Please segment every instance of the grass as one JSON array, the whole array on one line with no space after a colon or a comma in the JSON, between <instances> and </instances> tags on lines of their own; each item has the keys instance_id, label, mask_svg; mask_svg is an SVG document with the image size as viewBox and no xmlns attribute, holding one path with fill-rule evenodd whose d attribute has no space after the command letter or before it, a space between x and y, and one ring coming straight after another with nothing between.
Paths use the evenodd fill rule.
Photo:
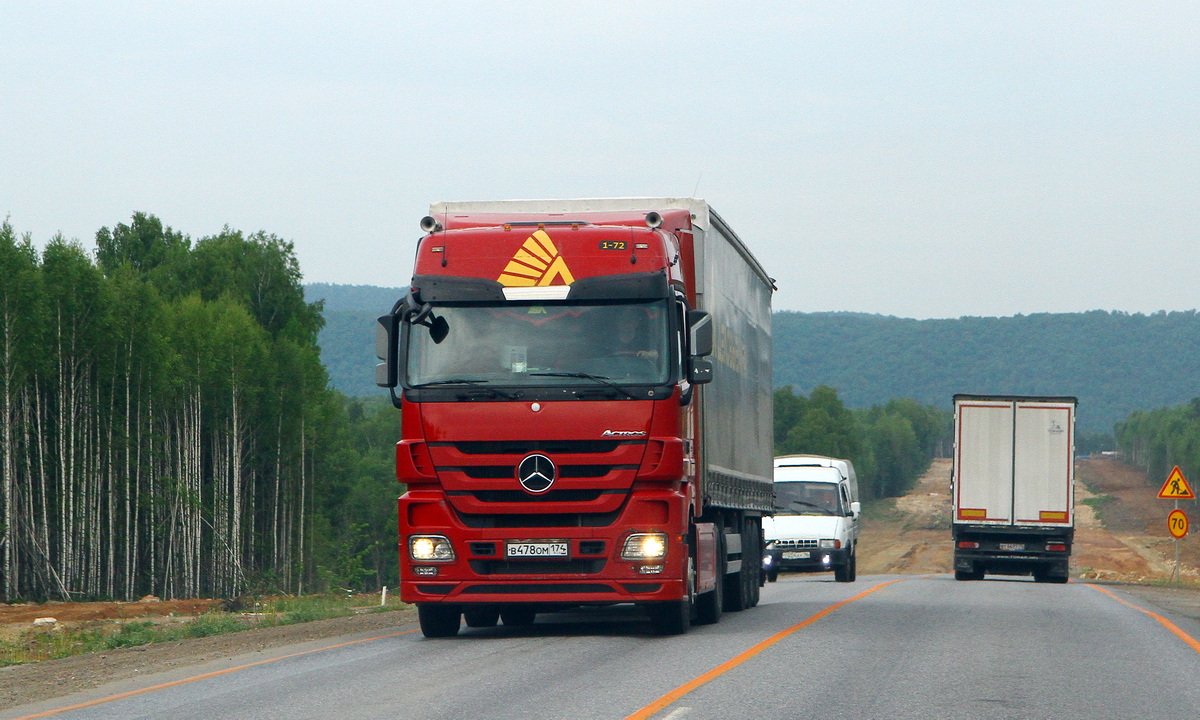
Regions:
<instances>
[{"instance_id":1,"label":"grass","mask_svg":"<svg viewBox=\"0 0 1200 720\"><path fill-rule=\"evenodd\" d=\"M40 628L27 631L14 641L0 641L0 667L63 658L78 655L162 642L205 637L261 627L275 627L357 614L365 598L338 594L253 599L244 597L239 604L245 612L211 612L180 622L163 619L157 622L148 620L91 622L79 627ZM398 599L389 598L388 607L374 607L368 612L377 612L395 609L401 605Z\"/></svg>"}]
</instances>

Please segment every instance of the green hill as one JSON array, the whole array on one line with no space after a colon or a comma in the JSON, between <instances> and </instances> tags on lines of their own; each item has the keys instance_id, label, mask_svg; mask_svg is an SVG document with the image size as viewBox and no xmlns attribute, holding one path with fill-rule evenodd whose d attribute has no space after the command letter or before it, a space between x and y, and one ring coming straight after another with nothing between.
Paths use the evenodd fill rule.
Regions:
<instances>
[{"instance_id":1,"label":"green hill","mask_svg":"<svg viewBox=\"0 0 1200 720\"><path fill-rule=\"evenodd\" d=\"M1143 314L1095 311L1080 313L1019 315L1013 317L918 320L868 314L775 312L775 387L787 385L806 394L819 384L835 387L848 408L868 407L902 396L949 409L953 393L984 393L1074 395L1080 399L1079 430L1111 434L1113 425L1133 411L1183 404L1200 394L1200 318L1195 311ZM324 299L326 324L320 335L321 352L334 386L347 395L368 396L382 393L374 384L374 321L404 293L401 288L317 284L305 286L307 301Z\"/></svg>"}]
</instances>

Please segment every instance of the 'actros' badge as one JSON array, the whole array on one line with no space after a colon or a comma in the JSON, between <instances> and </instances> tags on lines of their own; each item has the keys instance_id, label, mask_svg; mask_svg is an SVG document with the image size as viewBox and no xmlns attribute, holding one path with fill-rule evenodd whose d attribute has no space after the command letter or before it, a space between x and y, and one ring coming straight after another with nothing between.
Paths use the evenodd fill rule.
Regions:
<instances>
[{"instance_id":1,"label":"'actros' badge","mask_svg":"<svg viewBox=\"0 0 1200 720\"><path fill-rule=\"evenodd\" d=\"M517 467L517 477L522 486L530 493L541 493L547 491L552 485L556 477L556 469L552 460L547 456L540 454L532 454L523 459Z\"/></svg>"}]
</instances>

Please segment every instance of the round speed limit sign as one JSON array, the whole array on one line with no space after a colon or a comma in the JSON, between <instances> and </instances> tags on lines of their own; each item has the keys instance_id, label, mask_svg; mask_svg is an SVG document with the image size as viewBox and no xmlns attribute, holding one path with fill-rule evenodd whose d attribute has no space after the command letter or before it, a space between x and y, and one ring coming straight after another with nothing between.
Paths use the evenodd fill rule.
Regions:
<instances>
[{"instance_id":1,"label":"round speed limit sign","mask_svg":"<svg viewBox=\"0 0 1200 720\"><path fill-rule=\"evenodd\" d=\"M1188 534L1189 524L1188 519L1182 510L1176 509L1168 515L1168 528L1171 535L1176 539L1180 539Z\"/></svg>"}]
</instances>

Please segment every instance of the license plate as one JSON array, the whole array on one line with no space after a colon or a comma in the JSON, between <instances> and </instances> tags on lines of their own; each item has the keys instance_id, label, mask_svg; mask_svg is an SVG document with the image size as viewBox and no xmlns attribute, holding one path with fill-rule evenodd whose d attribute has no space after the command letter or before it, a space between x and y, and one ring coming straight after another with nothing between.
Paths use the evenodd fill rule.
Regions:
<instances>
[{"instance_id":1,"label":"license plate","mask_svg":"<svg viewBox=\"0 0 1200 720\"><path fill-rule=\"evenodd\" d=\"M782 552L782 559L788 560L809 559L812 554L808 551L798 552L792 551Z\"/></svg>"},{"instance_id":2,"label":"license plate","mask_svg":"<svg viewBox=\"0 0 1200 720\"><path fill-rule=\"evenodd\" d=\"M1020 551L1025 550L1026 546L1022 543L1000 543L998 547L1002 551Z\"/></svg>"},{"instance_id":3,"label":"license plate","mask_svg":"<svg viewBox=\"0 0 1200 720\"><path fill-rule=\"evenodd\" d=\"M569 543L564 541L531 541L529 542L510 542L506 544L506 557L510 558L549 557L569 557Z\"/></svg>"}]
</instances>

